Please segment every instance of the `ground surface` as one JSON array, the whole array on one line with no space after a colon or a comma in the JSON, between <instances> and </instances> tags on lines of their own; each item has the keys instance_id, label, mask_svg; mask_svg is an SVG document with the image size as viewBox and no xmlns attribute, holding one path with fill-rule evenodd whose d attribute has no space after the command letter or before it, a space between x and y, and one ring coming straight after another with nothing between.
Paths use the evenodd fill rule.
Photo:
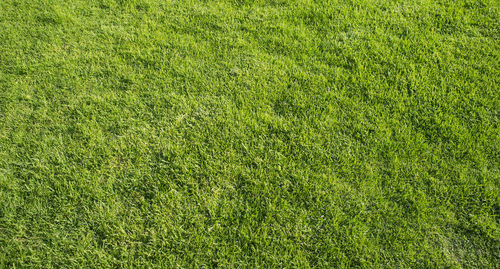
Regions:
<instances>
[{"instance_id":1,"label":"ground surface","mask_svg":"<svg viewBox=\"0 0 500 269\"><path fill-rule=\"evenodd\" d=\"M0 267L165 267L338 267L391 268L414 267L497 268L500 261L499 197L500 173L500 3L496 0L398 0L275 0L263 1L74 0L1 0L0 5Z\"/></svg>"}]
</instances>

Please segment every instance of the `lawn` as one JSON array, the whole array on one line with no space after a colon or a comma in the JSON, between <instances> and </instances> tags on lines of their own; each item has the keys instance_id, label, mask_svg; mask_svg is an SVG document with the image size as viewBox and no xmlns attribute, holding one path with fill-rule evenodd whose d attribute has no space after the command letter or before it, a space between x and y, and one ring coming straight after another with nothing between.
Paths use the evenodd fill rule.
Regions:
<instances>
[{"instance_id":1,"label":"lawn","mask_svg":"<svg viewBox=\"0 0 500 269\"><path fill-rule=\"evenodd\" d=\"M0 268L14 268L433 268L499 268L500 251L500 0L71 0L1 0L0 5Z\"/></svg>"}]
</instances>

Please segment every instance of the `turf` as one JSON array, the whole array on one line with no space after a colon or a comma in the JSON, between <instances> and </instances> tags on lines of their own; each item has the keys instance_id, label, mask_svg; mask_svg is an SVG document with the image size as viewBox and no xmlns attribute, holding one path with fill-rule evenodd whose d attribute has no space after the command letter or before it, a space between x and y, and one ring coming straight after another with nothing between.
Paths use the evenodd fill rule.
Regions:
<instances>
[{"instance_id":1,"label":"turf","mask_svg":"<svg viewBox=\"0 0 500 269\"><path fill-rule=\"evenodd\" d=\"M500 1L494 0L254 0L197 1L151 0L1 0L0 5L0 267L83 268L155 267L222 268L497 268L500 263Z\"/></svg>"}]
</instances>

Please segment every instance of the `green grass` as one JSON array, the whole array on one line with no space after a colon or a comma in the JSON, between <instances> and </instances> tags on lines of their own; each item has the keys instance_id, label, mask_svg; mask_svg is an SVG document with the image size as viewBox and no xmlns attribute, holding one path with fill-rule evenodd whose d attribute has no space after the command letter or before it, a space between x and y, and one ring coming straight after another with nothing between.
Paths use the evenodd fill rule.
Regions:
<instances>
[{"instance_id":1,"label":"green grass","mask_svg":"<svg viewBox=\"0 0 500 269\"><path fill-rule=\"evenodd\" d=\"M153 267L294 268L497 268L500 263L500 6L499 0L254 0L197 1L153 0L1 0L0 5L0 267L89 268Z\"/></svg>"}]
</instances>

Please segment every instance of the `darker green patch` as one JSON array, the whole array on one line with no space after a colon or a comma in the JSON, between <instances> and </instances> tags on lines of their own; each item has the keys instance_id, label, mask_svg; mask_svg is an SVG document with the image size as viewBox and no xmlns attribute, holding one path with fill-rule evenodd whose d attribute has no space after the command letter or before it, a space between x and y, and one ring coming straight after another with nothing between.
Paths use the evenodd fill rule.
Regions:
<instances>
[{"instance_id":1,"label":"darker green patch","mask_svg":"<svg viewBox=\"0 0 500 269\"><path fill-rule=\"evenodd\" d=\"M54 15L47 14L45 15L41 15L36 17L37 21L42 24L45 25L58 25L62 23L62 20L58 17Z\"/></svg>"}]
</instances>

